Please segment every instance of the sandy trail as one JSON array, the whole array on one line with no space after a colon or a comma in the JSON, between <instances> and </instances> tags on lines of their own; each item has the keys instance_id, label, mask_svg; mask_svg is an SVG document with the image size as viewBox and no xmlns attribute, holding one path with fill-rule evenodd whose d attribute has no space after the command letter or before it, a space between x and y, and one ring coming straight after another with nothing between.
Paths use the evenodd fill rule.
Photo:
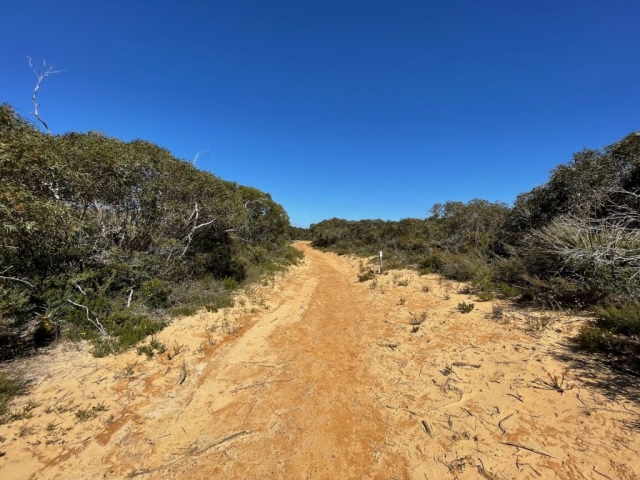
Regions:
<instances>
[{"instance_id":1,"label":"sandy trail","mask_svg":"<svg viewBox=\"0 0 640 480\"><path fill-rule=\"evenodd\" d=\"M0 478L204 478L453 478L552 478L640 479L640 410L637 384L571 352L568 339L583 320L555 315L549 328L531 333L543 313L510 311L500 322L488 318L492 304L475 302L475 311L464 315L455 309L459 301L474 301L459 286L433 276L419 277L413 272L394 272L363 283L357 281L359 260L322 253L298 242L307 259L274 283L252 291L232 309L177 320L158 337L170 347L166 353L146 361L132 352L113 358L93 359L86 350L57 349L43 358L24 363L35 383L30 399L22 399L14 408L29 409L32 416L0 427ZM553 388L548 374L566 373L565 392ZM186 379L179 384L184 365Z\"/></svg>"}]
</instances>

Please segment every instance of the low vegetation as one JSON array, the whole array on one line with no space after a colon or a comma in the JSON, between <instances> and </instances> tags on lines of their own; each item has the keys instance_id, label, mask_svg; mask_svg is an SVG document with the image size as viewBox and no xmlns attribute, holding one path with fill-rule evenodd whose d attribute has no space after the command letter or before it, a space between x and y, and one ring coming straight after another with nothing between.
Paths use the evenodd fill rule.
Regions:
<instances>
[{"instance_id":1,"label":"low vegetation","mask_svg":"<svg viewBox=\"0 0 640 480\"><path fill-rule=\"evenodd\" d=\"M604 351L610 354L628 354L638 359L640 327L640 133L634 133L601 150L584 150L576 153L568 164L558 166L552 171L548 182L518 196L513 205L476 199L467 203L451 201L434 205L426 219L405 219L398 221L367 220L349 221L335 218L312 225L310 229L313 245L318 248L372 257L380 250L385 251L385 269L414 268L423 274L438 273L452 280L467 283L479 302L492 300L497 297L525 304L556 308L586 309L594 313L596 321L584 326L577 338L577 344L585 349ZM539 331L548 319L535 317L530 320L531 331ZM493 318L502 319L502 311L494 307ZM360 281L368 280L370 275L361 275Z\"/></svg>"},{"instance_id":2,"label":"low vegetation","mask_svg":"<svg viewBox=\"0 0 640 480\"><path fill-rule=\"evenodd\" d=\"M95 344L94 354L101 356L127 349L163 328L172 316L194 314L199 308L212 311L232 305L231 291L298 261L300 253L288 245L291 238L304 235L304 231L290 227L287 213L267 193L223 180L171 155L169 151L143 140L124 142L97 132L47 135L16 114L8 104L0 107L0 325L0 359L20 355L60 337L89 340Z\"/></svg>"}]
</instances>

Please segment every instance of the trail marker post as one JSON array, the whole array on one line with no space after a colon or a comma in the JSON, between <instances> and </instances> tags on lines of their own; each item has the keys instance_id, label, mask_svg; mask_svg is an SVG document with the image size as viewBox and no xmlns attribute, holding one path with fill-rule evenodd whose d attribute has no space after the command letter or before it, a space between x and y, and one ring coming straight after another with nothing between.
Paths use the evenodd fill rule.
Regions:
<instances>
[{"instance_id":1,"label":"trail marker post","mask_svg":"<svg viewBox=\"0 0 640 480\"><path fill-rule=\"evenodd\" d=\"M383 252L381 251L379 251L379 258L380 268L379 273L382 274L383 272Z\"/></svg>"}]
</instances>

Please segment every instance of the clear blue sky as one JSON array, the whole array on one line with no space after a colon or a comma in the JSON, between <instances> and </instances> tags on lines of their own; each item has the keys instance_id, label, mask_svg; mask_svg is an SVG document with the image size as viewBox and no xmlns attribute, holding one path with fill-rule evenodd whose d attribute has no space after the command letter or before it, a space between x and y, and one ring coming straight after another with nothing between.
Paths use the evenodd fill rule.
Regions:
<instances>
[{"instance_id":1,"label":"clear blue sky","mask_svg":"<svg viewBox=\"0 0 640 480\"><path fill-rule=\"evenodd\" d=\"M550 168L570 160L572 153L586 147L601 148L640 128L640 1L512 1L276 1L46 1L21 0L3 3L0 37L0 102L10 102L22 115L31 116L30 94L35 81L24 56L53 62L65 72L46 79L41 91L41 115L54 132L98 130L125 140L145 138L169 149L178 157L190 159L203 149L211 153L198 159L198 166L225 178L268 191L289 213L293 224L302 226L335 216L349 219L423 217L434 202L479 198L512 202L517 194L547 180Z\"/></svg>"}]
</instances>

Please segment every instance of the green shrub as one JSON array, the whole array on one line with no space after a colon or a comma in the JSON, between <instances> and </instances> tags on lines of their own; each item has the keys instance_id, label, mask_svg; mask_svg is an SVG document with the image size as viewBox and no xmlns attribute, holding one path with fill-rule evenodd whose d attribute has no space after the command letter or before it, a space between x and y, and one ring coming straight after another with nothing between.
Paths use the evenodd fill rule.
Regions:
<instances>
[{"instance_id":1,"label":"green shrub","mask_svg":"<svg viewBox=\"0 0 640 480\"><path fill-rule=\"evenodd\" d=\"M161 320L155 320L143 315L134 314L128 311L113 312L104 322L105 328L111 333L112 339L104 339L97 337L93 339L94 347L92 354L97 357L103 357L110 354L119 353L134 345L148 336L158 332L166 326L165 322Z\"/></svg>"},{"instance_id":2,"label":"green shrub","mask_svg":"<svg viewBox=\"0 0 640 480\"><path fill-rule=\"evenodd\" d=\"M457 310L464 314L469 313L474 310L475 306L473 303L469 302L461 302L456 306Z\"/></svg>"},{"instance_id":3,"label":"green shrub","mask_svg":"<svg viewBox=\"0 0 640 480\"><path fill-rule=\"evenodd\" d=\"M225 278L223 282L223 286L225 290L230 292L231 291L235 290L239 287L238 281L233 278Z\"/></svg>"},{"instance_id":4,"label":"green shrub","mask_svg":"<svg viewBox=\"0 0 640 480\"><path fill-rule=\"evenodd\" d=\"M167 282L159 279L153 279L143 283L140 290L140 293L144 299L146 305L151 308L167 308L170 304L171 287Z\"/></svg>"},{"instance_id":5,"label":"green shrub","mask_svg":"<svg viewBox=\"0 0 640 480\"><path fill-rule=\"evenodd\" d=\"M176 307L171 311L171 315L172 317L191 316L197 313L197 308L193 306L187 305L183 305L185 306Z\"/></svg>"},{"instance_id":6,"label":"green shrub","mask_svg":"<svg viewBox=\"0 0 640 480\"><path fill-rule=\"evenodd\" d=\"M502 282L497 285L497 290L503 297L508 298L514 298L519 296L522 294L522 290L515 286Z\"/></svg>"},{"instance_id":7,"label":"green shrub","mask_svg":"<svg viewBox=\"0 0 640 480\"><path fill-rule=\"evenodd\" d=\"M480 293L477 297L477 301L482 302L490 301L494 299L494 297L493 293L489 291L490 292L484 292Z\"/></svg>"},{"instance_id":8,"label":"green shrub","mask_svg":"<svg viewBox=\"0 0 640 480\"><path fill-rule=\"evenodd\" d=\"M590 351L608 351L615 350L617 342L615 336L610 332L605 329L591 325L583 325L580 329L576 339L579 346L584 349Z\"/></svg>"},{"instance_id":9,"label":"green shrub","mask_svg":"<svg viewBox=\"0 0 640 480\"><path fill-rule=\"evenodd\" d=\"M140 346L136 350L139 356L145 354L147 358L151 358L156 352L160 355L166 351L166 345L158 340L154 335L151 339L149 344Z\"/></svg>"},{"instance_id":10,"label":"green shrub","mask_svg":"<svg viewBox=\"0 0 640 480\"><path fill-rule=\"evenodd\" d=\"M233 299L227 295L217 296L213 298L205 305L205 309L209 312L216 312L222 308L233 307L234 303Z\"/></svg>"},{"instance_id":11,"label":"green shrub","mask_svg":"<svg viewBox=\"0 0 640 480\"><path fill-rule=\"evenodd\" d=\"M359 282L363 282L371 280L375 277L373 270L369 269L358 274L358 280Z\"/></svg>"},{"instance_id":12,"label":"green shrub","mask_svg":"<svg viewBox=\"0 0 640 480\"><path fill-rule=\"evenodd\" d=\"M619 308L615 307L598 308L595 313L597 326L612 333L627 336L640 335L640 305L634 304L629 304Z\"/></svg>"}]
</instances>

